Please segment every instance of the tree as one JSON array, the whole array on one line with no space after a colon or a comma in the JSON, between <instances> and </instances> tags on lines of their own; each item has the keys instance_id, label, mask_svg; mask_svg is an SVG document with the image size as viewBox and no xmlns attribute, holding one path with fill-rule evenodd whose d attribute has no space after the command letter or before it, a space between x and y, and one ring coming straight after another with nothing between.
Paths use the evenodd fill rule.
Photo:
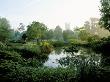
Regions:
<instances>
[{"instance_id":1,"label":"tree","mask_svg":"<svg viewBox=\"0 0 110 82\"><path fill-rule=\"evenodd\" d=\"M54 36L54 33L52 29L50 29L46 31L45 35L45 39L48 40L52 40Z\"/></svg>"},{"instance_id":2,"label":"tree","mask_svg":"<svg viewBox=\"0 0 110 82\"><path fill-rule=\"evenodd\" d=\"M68 41L74 38L74 32L71 30L64 30L63 33L63 37L64 41Z\"/></svg>"},{"instance_id":3,"label":"tree","mask_svg":"<svg viewBox=\"0 0 110 82\"><path fill-rule=\"evenodd\" d=\"M41 40L45 35L46 30L47 32L47 28L45 24L39 22L33 21L32 24L31 24L27 26L28 28L26 33L28 40L35 40L35 39L39 40L40 39Z\"/></svg>"},{"instance_id":4,"label":"tree","mask_svg":"<svg viewBox=\"0 0 110 82\"><path fill-rule=\"evenodd\" d=\"M87 20L84 24L84 27L89 33L90 29L90 22L88 21Z\"/></svg>"},{"instance_id":5,"label":"tree","mask_svg":"<svg viewBox=\"0 0 110 82\"><path fill-rule=\"evenodd\" d=\"M54 31L54 39L58 41L62 41L63 39L63 35L62 30L60 26L56 26L55 30Z\"/></svg>"},{"instance_id":6,"label":"tree","mask_svg":"<svg viewBox=\"0 0 110 82\"><path fill-rule=\"evenodd\" d=\"M21 39L21 33L20 32L16 30L15 32L14 30L14 40L16 41Z\"/></svg>"},{"instance_id":7,"label":"tree","mask_svg":"<svg viewBox=\"0 0 110 82\"><path fill-rule=\"evenodd\" d=\"M22 39L25 43L26 41L27 35L24 33L22 36Z\"/></svg>"},{"instance_id":8,"label":"tree","mask_svg":"<svg viewBox=\"0 0 110 82\"><path fill-rule=\"evenodd\" d=\"M9 39L11 34L9 33L11 32L10 25L7 19L5 18L1 18L0 16L0 41L3 41L4 42Z\"/></svg>"},{"instance_id":9,"label":"tree","mask_svg":"<svg viewBox=\"0 0 110 82\"><path fill-rule=\"evenodd\" d=\"M102 26L100 27L104 27L104 28L109 30L110 32L110 0L103 0L99 1L101 2L101 9L100 7L101 14L100 23L98 23Z\"/></svg>"},{"instance_id":10,"label":"tree","mask_svg":"<svg viewBox=\"0 0 110 82\"><path fill-rule=\"evenodd\" d=\"M78 37L81 39L79 40L86 41L88 40L88 37L90 37L90 33L86 32L88 31L84 29L84 27L80 28L79 27L79 32Z\"/></svg>"}]
</instances>

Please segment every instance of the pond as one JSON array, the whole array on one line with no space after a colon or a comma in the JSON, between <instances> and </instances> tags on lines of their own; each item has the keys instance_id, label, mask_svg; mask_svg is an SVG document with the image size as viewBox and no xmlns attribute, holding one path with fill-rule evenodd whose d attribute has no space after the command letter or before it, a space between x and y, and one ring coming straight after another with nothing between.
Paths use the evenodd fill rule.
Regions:
<instances>
[{"instance_id":1,"label":"pond","mask_svg":"<svg viewBox=\"0 0 110 82\"><path fill-rule=\"evenodd\" d=\"M54 49L48 56L48 60L44 63L44 66L52 67L56 68L54 67L63 67L72 66L87 65L100 65L101 63L101 54L97 54L90 49L83 48L79 48L78 52L72 52L74 53L69 52L65 52L63 48L58 48Z\"/></svg>"}]
</instances>

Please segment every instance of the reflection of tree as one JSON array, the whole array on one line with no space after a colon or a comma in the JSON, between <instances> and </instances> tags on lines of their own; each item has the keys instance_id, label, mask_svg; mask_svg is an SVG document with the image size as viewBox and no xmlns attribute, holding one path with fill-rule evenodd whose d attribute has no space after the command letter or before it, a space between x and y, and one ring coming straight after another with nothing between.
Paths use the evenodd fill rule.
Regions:
<instances>
[{"instance_id":1,"label":"reflection of tree","mask_svg":"<svg viewBox=\"0 0 110 82\"><path fill-rule=\"evenodd\" d=\"M94 52L91 51L91 52L90 51L87 52L87 51L83 51L83 50L82 51L80 50L80 55L75 55L75 54L70 56L67 56L67 57L61 58L59 61L59 62L61 65L64 65L64 66L75 66L79 68L80 66L84 65L85 66L85 65L88 66L88 65L99 65L100 63L101 56L94 53ZM89 52L89 53L88 53Z\"/></svg>"},{"instance_id":2,"label":"reflection of tree","mask_svg":"<svg viewBox=\"0 0 110 82\"><path fill-rule=\"evenodd\" d=\"M55 54L59 55L60 53L61 55L62 49L61 47L53 49L55 50Z\"/></svg>"},{"instance_id":3,"label":"reflection of tree","mask_svg":"<svg viewBox=\"0 0 110 82\"><path fill-rule=\"evenodd\" d=\"M95 55L96 54L91 48L85 49L87 48L80 48L80 54L83 55Z\"/></svg>"},{"instance_id":4,"label":"reflection of tree","mask_svg":"<svg viewBox=\"0 0 110 82\"><path fill-rule=\"evenodd\" d=\"M47 54L42 54L43 56L38 59L39 58L35 58L42 63L42 64L46 62L49 58Z\"/></svg>"},{"instance_id":5,"label":"reflection of tree","mask_svg":"<svg viewBox=\"0 0 110 82\"><path fill-rule=\"evenodd\" d=\"M110 64L110 56L106 56L103 54L102 53L101 64L104 68L104 66L109 66ZM109 54L108 53L108 55L109 55Z\"/></svg>"}]
</instances>

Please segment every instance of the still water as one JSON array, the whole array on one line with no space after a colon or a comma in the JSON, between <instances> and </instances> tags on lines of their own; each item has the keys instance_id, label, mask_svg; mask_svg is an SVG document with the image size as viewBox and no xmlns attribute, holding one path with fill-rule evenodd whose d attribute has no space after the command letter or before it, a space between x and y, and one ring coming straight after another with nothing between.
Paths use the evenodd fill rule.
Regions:
<instances>
[{"instance_id":1,"label":"still water","mask_svg":"<svg viewBox=\"0 0 110 82\"><path fill-rule=\"evenodd\" d=\"M48 59L44 64L44 66L52 67L56 68L54 67L63 67L72 66L87 65L85 64L90 65L100 65L101 59L101 54L97 54L90 49L83 48L79 48L78 52L72 52L74 53L69 52L65 52L64 49L60 48L55 48L57 49L53 49L55 50L53 51L48 55Z\"/></svg>"}]
</instances>

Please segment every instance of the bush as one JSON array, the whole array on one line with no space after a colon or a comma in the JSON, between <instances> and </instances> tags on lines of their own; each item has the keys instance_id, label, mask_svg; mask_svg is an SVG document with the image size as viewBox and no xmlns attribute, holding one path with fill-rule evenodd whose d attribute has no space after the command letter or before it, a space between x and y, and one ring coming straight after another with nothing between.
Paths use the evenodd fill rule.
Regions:
<instances>
[{"instance_id":1,"label":"bush","mask_svg":"<svg viewBox=\"0 0 110 82\"><path fill-rule=\"evenodd\" d=\"M88 37L88 42L90 42L99 41L100 39L101 38L97 35L92 36Z\"/></svg>"},{"instance_id":2,"label":"bush","mask_svg":"<svg viewBox=\"0 0 110 82\"><path fill-rule=\"evenodd\" d=\"M32 52L37 54L41 54L40 46L38 45L36 44L38 43L29 43L24 45L24 49L25 49Z\"/></svg>"},{"instance_id":3,"label":"bush","mask_svg":"<svg viewBox=\"0 0 110 82\"><path fill-rule=\"evenodd\" d=\"M7 48L7 47L4 43L0 42L0 50L3 50Z\"/></svg>"},{"instance_id":4,"label":"bush","mask_svg":"<svg viewBox=\"0 0 110 82\"><path fill-rule=\"evenodd\" d=\"M34 58L35 57L37 59L41 60L42 59L46 59L47 58L47 54L49 54L52 50L52 46L48 43L44 42L38 45L37 43L33 43L29 42L29 43L22 45L22 47L17 47L12 49L15 49L13 50L19 53L20 55L21 53L21 56L28 59L29 58Z\"/></svg>"},{"instance_id":5,"label":"bush","mask_svg":"<svg viewBox=\"0 0 110 82\"><path fill-rule=\"evenodd\" d=\"M25 62L25 66L32 67L36 67L37 68L43 65L43 63L34 58L30 58L29 60L28 58Z\"/></svg>"},{"instance_id":6,"label":"bush","mask_svg":"<svg viewBox=\"0 0 110 82\"><path fill-rule=\"evenodd\" d=\"M22 55L22 57L29 58L35 57L39 57L39 56L41 53L40 46L39 46L36 44L30 43L26 43L28 44L24 44L20 49L20 47L18 48L14 48L15 51Z\"/></svg>"},{"instance_id":7,"label":"bush","mask_svg":"<svg viewBox=\"0 0 110 82\"><path fill-rule=\"evenodd\" d=\"M0 75L2 76L6 76L6 75L14 70L15 70L19 67L21 67L21 64L17 63L19 62L14 62L11 60L5 60L1 62L0 65Z\"/></svg>"},{"instance_id":8,"label":"bush","mask_svg":"<svg viewBox=\"0 0 110 82\"><path fill-rule=\"evenodd\" d=\"M61 47L65 45L66 44L68 44L63 42L64 41L53 41L51 44L55 47Z\"/></svg>"},{"instance_id":9,"label":"bush","mask_svg":"<svg viewBox=\"0 0 110 82\"><path fill-rule=\"evenodd\" d=\"M101 40L89 42L87 45L97 52L100 53L98 52L102 53L110 53L110 49L109 51L110 45L110 37L106 38L102 38ZM107 54L105 54L105 55L106 55Z\"/></svg>"},{"instance_id":10,"label":"bush","mask_svg":"<svg viewBox=\"0 0 110 82\"><path fill-rule=\"evenodd\" d=\"M0 49L0 60L11 60L15 62L17 61L18 63L18 61L21 62L22 60L21 54L20 56L17 52L13 51L4 51L6 50L2 51Z\"/></svg>"},{"instance_id":11,"label":"bush","mask_svg":"<svg viewBox=\"0 0 110 82\"><path fill-rule=\"evenodd\" d=\"M45 54L48 54L52 51L53 47L52 45L47 42L43 42L40 44L41 50L41 52Z\"/></svg>"},{"instance_id":12,"label":"bush","mask_svg":"<svg viewBox=\"0 0 110 82\"><path fill-rule=\"evenodd\" d=\"M38 68L34 67L26 66L21 65L16 62L10 61L6 61L0 64L0 75L2 75L2 78L7 78L7 81L14 82L45 82L43 81L48 82L83 82L81 81L88 82L98 82L102 81L102 82L106 81L106 82L110 81L109 76L110 78L110 70L108 69L99 68L92 66L93 67L89 66L91 67L85 66L86 67L81 66L81 68L77 70L76 70L72 68L53 68L41 67L43 68L39 67Z\"/></svg>"},{"instance_id":13,"label":"bush","mask_svg":"<svg viewBox=\"0 0 110 82\"><path fill-rule=\"evenodd\" d=\"M11 79L15 82L31 82L29 81L34 82L45 82L43 81L48 82L52 82L50 81L55 82L69 82L73 80L74 82L74 78L75 74L74 76L74 70L73 69L63 68L48 68L44 67L40 68L24 67L20 67L22 68L17 69L10 73L8 77L13 78Z\"/></svg>"}]
</instances>

